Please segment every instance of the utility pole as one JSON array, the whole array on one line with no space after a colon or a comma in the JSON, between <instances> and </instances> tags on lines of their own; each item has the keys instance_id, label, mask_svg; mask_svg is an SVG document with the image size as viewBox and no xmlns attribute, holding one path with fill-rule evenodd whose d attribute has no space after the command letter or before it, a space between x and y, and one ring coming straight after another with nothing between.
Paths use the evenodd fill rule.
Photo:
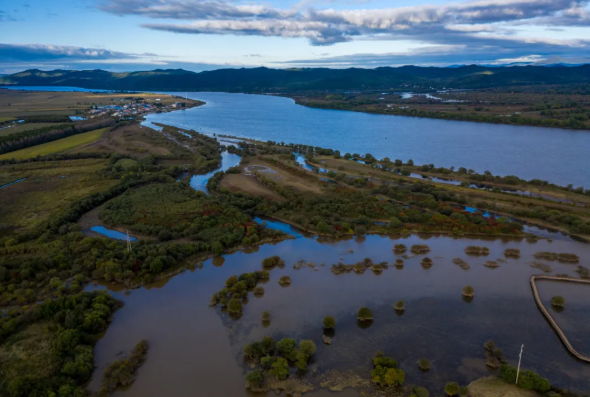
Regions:
<instances>
[{"instance_id":1,"label":"utility pole","mask_svg":"<svg viewBox=\"0 0 590 397\"><path fill-rule=\"evenodd\" d=\"M520 369L521 361L524 345L523 346L522 344L521 349L519 356L519 360L516 379L516 384L518 384L519 373Z\"/></svg>"},{"instance_id":2,"label":"utility pole","mask_svg":"<svg viewBox=\"0 0 590 397\"><path fill-rule=\"evenodd\" d=\"M128 230L127 231L127 246L128 252L131 252L131 243Z\"/></svg>"}]
</instances>

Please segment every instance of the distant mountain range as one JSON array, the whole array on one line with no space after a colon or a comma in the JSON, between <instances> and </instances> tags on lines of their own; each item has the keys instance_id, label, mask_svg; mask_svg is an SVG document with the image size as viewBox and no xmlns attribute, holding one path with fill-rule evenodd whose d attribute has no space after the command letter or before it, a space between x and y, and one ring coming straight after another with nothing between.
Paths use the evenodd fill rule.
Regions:
<instances>
[{"instance_id":1,"label":"distant mountain range","mask_svg":"<svg viewBox=\"0 0 590 397\"><path fill-rule=\"evenodd\" d=\"M351 68L345 69L312 68L290 69L250 68L246 69L223 69L197 73L180 69L176 69L121 73L114 73L101 70L63 70L43 71L35 69L0 77L0 85L39 86L71 86L75 87L134 91L138 90L155 91L216 91L239 92L270 92L316 90L365 90L374 89L381 90L427 88L483 88L507 86L553 84L590 84L590 65L584 65L567 67L562 65L545 66L499 67L469 65L443 68L410 66L367 69Z\"/></svg>"}]
</instances>

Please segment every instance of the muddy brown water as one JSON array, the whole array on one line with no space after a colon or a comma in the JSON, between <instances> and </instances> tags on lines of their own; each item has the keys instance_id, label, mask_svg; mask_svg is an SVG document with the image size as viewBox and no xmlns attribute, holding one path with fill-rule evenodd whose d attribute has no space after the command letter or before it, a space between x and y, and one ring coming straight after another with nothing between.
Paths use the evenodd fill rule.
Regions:
<instances>
[{"instance_id":1,"label":"muddy brown water","mask_svg":"<svg viewBox=\"0 0 590 397\"><path fill-rule=\"evenodd\" d=\"M266 336L313 339L318 347L314 363L320 375L332 370L353 370L368 378L373 354L379 349L395 359L406 373L406 383L427 387L433 396L441 395L445 382L452 381L466 384L491 372L485 365L483 343L491 339L504 351L509 363L516 365L521 344L525 345L522 365L547 377L554 385L590 395L590 365L578 361L567 352L536 306L530 288L529 277L542 271L529 266L536 251L575 252L587 266L590 258L590 246L574 241L539 241L535 243L513 240L456 239L442 236L424 239L418 236L401 239L378 236L332 240L300 236L296 239L272 244L206 261L203 268L185 272L168 280L132 291L129 295L110 287L126 305L116 312L112 323L95 348L97 369L89 389L99 388L101 372L111 361L122 358L142 337L151 343L148 358L138 372L136 381L129 389L115 393L121 396L248 396L244 383L247 369L241 353L243 346ZM229 276L260 269L262 259L277 254L286 261L286 267L273 269L263 297L250 296L241 318L235 321L220 309L208 307L210 296L222 287ZM566 300L566 308L559 313L552 311L574 345L581 353L590 354L590 289L583 285L542 281L537 284L547 306L552 295L563 295ZM331 274L330 265L339 261L354 263L367 257L376 262L394 263L393 245L400 242L407 244L428 244L435 264L428 270L419 265L422 255L407 259L403 270L391 266L378 275L369 270L362 274ZM484 261L502 258L505 248L520 248L521 259L509 259L495 269L483 267ZM337 318L331 346L322 344L322 318L327 315ZM362 305L372 308L375 318L369 327L357 325L356 312ZM577 277L576 266L552 261L553 274L566 274ZM491 252L487 257L465 255L464 248L468 245L488 246ZM475 297L470 303L462 300L461 291L466 284L475 287ZM433 368L425 374L415 365L418 358L429 358ZM293 264L301 259L316 263L319 270L309 268L294 269ZM471 270L463 270L451 262L457 256L471 264ZM406 301L406 311L401 315L392 308L397 299ZM289 287L281 287L277 281L281 275L289 275L293 281ZM260 322L263 310L270 311L272 319L267 328ZM321 389L308 396L327 397L335 393ZM359 396L356 391L348 389L337 395L345 397ZM306 379L318 382L312 373Z\"/></svg>"}]
</instances>

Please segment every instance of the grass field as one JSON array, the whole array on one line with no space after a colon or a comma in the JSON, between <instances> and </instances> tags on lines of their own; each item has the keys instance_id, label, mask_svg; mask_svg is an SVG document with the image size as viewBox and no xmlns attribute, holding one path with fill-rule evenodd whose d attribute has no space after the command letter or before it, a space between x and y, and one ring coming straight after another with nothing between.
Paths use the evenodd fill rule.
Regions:
<instances>
[{"instance_id":1,"label":"grass field","mask_svg":"<svg viewBox=\"0 0 590 397\"><path fill-rule=\"evenodd\" d=\"M25 123L21 124L17 123L13 127L0 129L0 136L5 136L10 135L16 133L32 130L55 125L66 124L64 123Z\"/></svg>"},{"instance_id":2,"label":"grass field","mask_svg":"<svg viewBox=\"0 0 590 397\"><path fill-rule=\"evenodd\" d=\"M106 168L108 161L104 159L82 159L46 162L35 162L0 166L0 174L8 183L25 177L25 181L0 189L0 226L7 227L28 228L36 225L68 207L74 201L95 192L105 191L118 182L116 180L104 179L98 176L98 172Z\"/></svg>"},{"instance_id":3,"label":"grass field","mask_svg":"<svg viewBox=\"0 0 590 397\"><path fill-rule=\"evenodd\" d=\"M105 128L76 135L43 144L20 150L14 152L6 153L0 156L0 160L13 158L18 159L32 158L33 157L59 153L71 150L94 142L100 139L102 135L107 129Z\"/></svg>"}]
</instances>

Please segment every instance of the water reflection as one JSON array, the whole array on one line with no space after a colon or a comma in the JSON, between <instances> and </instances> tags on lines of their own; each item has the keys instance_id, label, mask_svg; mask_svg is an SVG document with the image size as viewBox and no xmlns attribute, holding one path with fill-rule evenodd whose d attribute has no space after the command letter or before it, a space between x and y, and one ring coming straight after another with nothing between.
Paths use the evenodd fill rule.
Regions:
<instances>
[{"instance_id":1,"label":"water reflection","mask_svg":"<svg viewBox=\"0 0 590 397\"><path fill-rule=\"evenodd\" d=\"M130 241L136 241L138 240L134 237L129 236L125 233L124 233L114 230L109 229L103 226L94 226L89 229L92 231L113 239L121 240L125 240L125 242L128 238Z\"/></svg>"}]
</instances>

